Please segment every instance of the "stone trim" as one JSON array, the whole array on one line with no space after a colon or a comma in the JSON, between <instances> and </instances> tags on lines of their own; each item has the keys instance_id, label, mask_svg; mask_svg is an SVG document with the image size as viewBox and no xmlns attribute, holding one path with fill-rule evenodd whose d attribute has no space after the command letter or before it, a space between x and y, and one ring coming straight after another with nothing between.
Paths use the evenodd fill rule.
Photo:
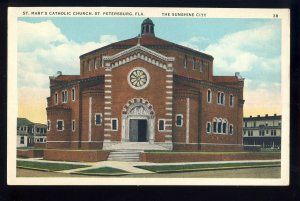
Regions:
<instances>
[{"instance_id":1,"label":"stone trim","mask_svg":"<svg viewBox=\"0 0 300 201\"><path fill-rule=\"evenodd\" d=\"M189 131L190 121L189 123L190 115L190 99L189 96L186 100L186 143L189 144Z\"/></svg>"}]
</instances>

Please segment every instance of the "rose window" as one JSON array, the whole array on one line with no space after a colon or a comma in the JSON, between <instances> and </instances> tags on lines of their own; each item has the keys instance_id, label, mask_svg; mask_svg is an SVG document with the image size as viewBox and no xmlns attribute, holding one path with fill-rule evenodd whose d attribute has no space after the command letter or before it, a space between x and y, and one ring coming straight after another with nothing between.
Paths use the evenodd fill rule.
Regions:
<instances>
[{"instance_id":1,"label":"rose window","mask_svg":"<svg viewBox=\"0 0 300 201\"><path fill-rule=\"evenodd\" d=\"M138 68L134 69L129 73L129 75L128 80L131 86L132 87L136 89L141 89L145 88L148 84L149 80L149 76L147 72L144 69Z\"/></svg>"}]
</instances>

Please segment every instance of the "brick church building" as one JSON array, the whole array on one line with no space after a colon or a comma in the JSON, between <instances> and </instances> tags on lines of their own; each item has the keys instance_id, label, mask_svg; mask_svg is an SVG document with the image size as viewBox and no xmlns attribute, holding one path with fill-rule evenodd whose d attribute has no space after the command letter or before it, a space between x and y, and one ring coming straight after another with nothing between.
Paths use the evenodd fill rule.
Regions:
<instances>
[{"instance_id":1,"label":"brick church building","mask_svg":"<svg viewBox=\"0 0 300 201\"><path fill-rule=\"evenodd\" d=\"M237 73L233 76L213 76L213 56L155 37L154 23L148 18L142 22L140 34L136 37L126 40L120 41L92 51L80 56L80 75L64 75L60 72L56 75L50 77L50 95L47 99L47 148L59 149L92 150L98 149L111 150L133 146L158 149L206 151L237 151L242 149L243 107L244 102L243 95L244 79Z\"/></svg>"}]
</instances>

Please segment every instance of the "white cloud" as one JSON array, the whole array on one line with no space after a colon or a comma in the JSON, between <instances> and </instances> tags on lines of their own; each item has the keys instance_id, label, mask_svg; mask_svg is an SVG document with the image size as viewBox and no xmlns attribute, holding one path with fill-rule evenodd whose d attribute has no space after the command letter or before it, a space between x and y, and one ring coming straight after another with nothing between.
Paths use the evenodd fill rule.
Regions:
<instances>
[{"instance_id":1,"label":"white cloud","mask_svg":"<svg viewBox=\"0 0 300 201\"><path fill-rule=\"evenodd\" d=\"M79 74L79 56L93 50L117 41L117 37L114 35L104 35L99 37L99 42L94 42L80 43L70 40L62 34L59 28L54 25L51 21L36 23L31 23L19 21L18 28L18 46L19 44L18 53L18 81L19 87L26 86L30 87L35 86L49 88L49 76L54 74L58 71L62 71L65 74Z\"/></svg>"},{"instance_id":2,"label":"white cloud","mask_svg":"<svg viewBox=\"0 0 300 201\"><path fill-rule=\"evenodd\" d=\"M44 48L50 45L51 44L58 42L66 42L67 38L61 33L60 29L55 26L50 20L46 20L48 21L37 23L31 23L20 21L18 23L18 47L19 51L32 51L33 49L40 48Z\"/></svg>"},{"instance_id":3,"label":"white cloud","mask_svg":"<svg viewBox=\"0 0 300 201\"><path fill-rule=\"evenodd\" d=\"M194 49L198 51L202 51L200 49L205 43L209 42L209 39L206 38L201 36L194 36L192 37L188 40L180 43L180 45L181 45Z\"/></svg>"},{"instance_id":4,"label":"white cloud","mask_svg":"<svg viewBox=\"0 0 300 201\"><path fill-rule=\"evenodd\" d=\"M236 48L251 47L258 48L258 47L262 48L266 45L265 44L273 40L276 35L276 27L272 25L266 25L261 27L252 29L244 30L231 34L227 35L220 39L219 44L224 44L229 47Z\"/></svg>"},{"instance_id":5,"label":"white cloud","mask_svg":"<svg viewBox=\"0 0 300 201\"><path fill-rule=\"evenodd\" d=\"M254 68L262 68L266 70L269 70L275 67L279 67L278 58L273 58L269 56L264 56L263 51L268 52L269 49L276 36L276 27L271 25L266 25L258 28L245 30L241 31L231 34L227 35L220 39L217 43L209 45L204 52L214 55L215 59L215 63L216 70L231 71L240 71L242 72L249 71Z\"/></svg>"},{"instance_id":6,"label":"white cloud","mask_svg":"<svg viewBox=\"0 0 300 201\"><path fill-rule=\"evenodd\" d=\"M265 25L260 27L251 29L244 30L226 35L219 39L217 42L210 44L202 51L214 57L214 68L216 72L245 72L250 71L255 68L261 68L265 70L278 70L280 66L280 57L274 57L274 55L268 55L272 51L274 51L274 43L279 31L277 27L272 25ZM209 42L209 40L203 37L195 36L180 44L199 51L203 49L202 45Z\"/></svg>"},{"instance_id":7,"label":"white cloud","mask_svg":"<svg viewBox=\"0 0 300 201\"><path fill-rule=\"evenodd\" d=\"M100 43L104 45L107 45L115 42L118 41L117 37L114 35L103 35L101 36L100 37Z\"/></svg>"}]
</instances>

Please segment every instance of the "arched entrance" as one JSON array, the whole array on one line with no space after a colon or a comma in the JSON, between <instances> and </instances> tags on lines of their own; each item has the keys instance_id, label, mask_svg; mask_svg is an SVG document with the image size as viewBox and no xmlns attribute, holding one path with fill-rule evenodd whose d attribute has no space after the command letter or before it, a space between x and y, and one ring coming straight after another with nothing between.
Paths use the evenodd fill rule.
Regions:
<instances>
[{"instance_id":1,"label":"arched entrance","mask_svg":"<svg viewBox=\"0 0 300 201\"><path fill-rule=\"evenodd\" d=\"M148 142L153 143L154 141L154 129L155 117L153 107L148 101L142 98L135 98L131 100L123 107L122 116L122 141L125 142Z\"/></svg>"}]
</instances>

